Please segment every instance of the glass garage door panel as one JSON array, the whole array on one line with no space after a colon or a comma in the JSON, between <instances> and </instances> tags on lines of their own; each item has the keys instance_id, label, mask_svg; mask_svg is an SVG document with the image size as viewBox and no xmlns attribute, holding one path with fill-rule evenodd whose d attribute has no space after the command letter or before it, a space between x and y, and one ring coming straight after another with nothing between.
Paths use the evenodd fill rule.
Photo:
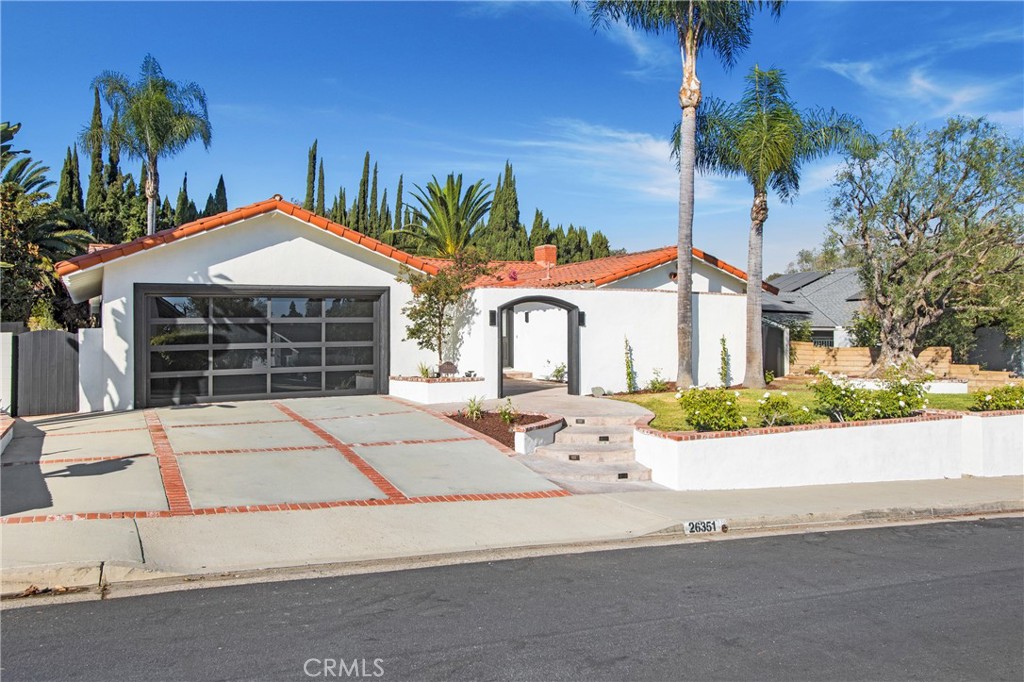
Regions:
<instances>
[{"instance_id":1,"label":"glass garage door panel","mask_svg":"<svg viewBox=\"0 0 1024 682\"><path fill-rule=\"evenodd\" d=\"M252 295L148 295L145 302L147 343L147 376L150 405L167 405L223 399L267 398L282 395L336 395L373 393L379 389L380 332L377 328L378 298L374 296L282 295L263 293Z\"/></svg>"}]
</instances>

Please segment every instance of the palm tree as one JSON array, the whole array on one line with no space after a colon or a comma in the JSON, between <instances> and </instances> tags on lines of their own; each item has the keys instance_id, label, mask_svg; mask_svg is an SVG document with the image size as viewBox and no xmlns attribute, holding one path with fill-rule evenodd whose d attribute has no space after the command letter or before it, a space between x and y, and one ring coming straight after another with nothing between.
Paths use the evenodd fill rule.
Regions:
<instances>
[{"instance_id":1,"label":"palm tree","mask_svg":"<svg viewBox=\"0 0 1024 682\"><path fill-rule=\"evenodd\" d=\"M93 87L99 88L109 106L120 113L119 126L108 126L107 141L116 143L132 157L142 159L146 169L145 195L147 199L147 232L152 235L156 230L159 195L159 176L157 164L160 157L172 157L198 138L208 148L211 141L212 130L208 115L205 91L194 83L179 83L166 78L159 64L150 54L143 60L138 81L132 83L122 74L108 71L103 73L93 81Z\"/></svg>"},{"instance_id":2,"label":"palm tree","mask_svg":"<svg viewBox=\"0 0 1024 682\"><path fill-rule=\"evenodd\" d=\"M742 98L736 104L726 104L714 98L705 99L698 111L696 168L701 172L745 177L753 188L748 255L746 350L744 385L753 388L764 387L762 335L762 262L763 228L768 216L768 188L772 189L782 201L792 202L798 192L802 164L837 150L869 139L858 119L833 111L798 111L787 93L784 73L778 69L762 70L755 66L746 77L746 87ZM678 149L678 127L674 145Z\"/></svg>"},{"instance_id":3,"label":"palm tree","mask_svg":"<svg viewBox=\"0 0 1024 682\"><path fill-rule=\"evenodd\" d=\"M417 242L419 252L446 258L452 258L461 253L472 244L476 234L491 206L492 192L482 179L462 191L463 180L462 175L449 174L443 187L434 176L427 184L426 191L417 185L413 195L421 206L413 208L412 222L400 230L389 232L407 234Z\"/></svg>"},{"instance_id":4,"label":"palm tree","mask_svg":"<svg viewBox=\"0 0 1024 682\"><path fill-rule=\"evenodd\" d=\"M685 387L693 384L692 361L692 230L694 206L694 187L696 112L702 96L701 85L696 72L697 58L705 46L717 56L726 68L732 68L739 53L749 45L751 31L751 22L755 11L766 4L776 17L781 13L784 0L757 1L753 0L594 0L585 2L595 28L611 21L622 22L632 29L657 34L665 32L675 36L680 50L683 73L679 96L682 135L679 200L677 274L678 299L677 312L678 386ZM574 7L579 8L582 0L573 0Z\"/></svg>"}]
</instances>

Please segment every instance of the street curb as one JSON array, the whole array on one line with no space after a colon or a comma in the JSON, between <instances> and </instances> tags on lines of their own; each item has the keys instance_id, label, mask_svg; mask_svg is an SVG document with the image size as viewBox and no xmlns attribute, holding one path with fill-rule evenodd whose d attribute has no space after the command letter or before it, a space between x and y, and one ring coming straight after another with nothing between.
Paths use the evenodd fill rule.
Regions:
<instances>
[{"instance_id":1,"label":"street curb","mask_svg":"<svg viewBox=\"0 0 1024 682\"><path fill-rule=\"evenodd\" d=\"M972 517L1024 514L1024 501L1010 501L917 508L896 508L869 510L854 513L800 514L727 519L727 533L691 536L686 534L683 524L676 523L642 535L577 542L500 547L476 550L363 560L190 574L148 569L145 565L120 562L85 562L3 570L1 599L3 608L131 596L188 589L404 570L460 564L705 541L717 541L776 532L804 532L951 520L968 520ZM22 598L21 594L31 584L46 592L57 586L74 589L66 593Z\"/></svg>"}]
</instances>

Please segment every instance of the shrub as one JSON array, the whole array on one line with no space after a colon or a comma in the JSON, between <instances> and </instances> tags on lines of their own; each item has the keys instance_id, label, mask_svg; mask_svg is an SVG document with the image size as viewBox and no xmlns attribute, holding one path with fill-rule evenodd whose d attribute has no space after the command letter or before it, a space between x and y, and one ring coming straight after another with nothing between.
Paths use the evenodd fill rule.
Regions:
<instances>
[{"instance_id":1,"label":"shrub","mask_svg":"<svg viewBox=\"0 0 1024 682\"><path fill-rule=\"evenodd\" d=\"M1012 385L1008 384L986 391L980 391L975 394L975 404L969 409L977 411L1024 410L1024 385Z\"/></svg>"},{"instance_id":2,"label":"shrub","mask_svg":"<svg viewBox=\"0 0 1024 682\"><path fill-rule=\"evenodd\" d=\"M924 384L922 380L909 378L905 369L892 367L887 373L881 389L875 390L853 387L843 375L834 377L826 372L819 372L817 379L811 382L811 388L817 401L819 411L837 422L907 417L924 407L927 402L924 398Z\"/></svg>"},{"instance_id":3,"label":"shrub","mask_svg":"<svg viewBox=\"0 0 1024 682\"><path fill-rule=\"evenodd\" d=\"M468 401L464 413L466 417L473 421L477 421L482 418L483 412L483 397L472 396Z\"/></svg>"},{"instance_id":4,"label":"shrub","mask_svg":"<svg viewBox=\"0 0 1024 682\"><path fill-rule=\"evenodd\" d=\"M784 391L778 394L765 393L762 399L758 400L758 418L760 425L765 427L804 424L810 423L814 417L814 413L807 407L796 408Z\"/></svg>"},{"instance_id":5,"label":"shrub","mask_svg":"<svg viewBox=\"0 0 1024 682\"><path fill-rule=\"evenodd\" d=\"M661 375L661 371L658 367L653 370L653 376L646 385L646 390L652 392L666 392L669 388L669 382Z\"/></svg>"},{"instance_id":6,"label":"shrub","mask_svg":"<svg viewBox=\"0 0 1024 682\"><path fill-rule=\"evenodd\" d=\"M551 373L549 378L554 381L561 382L565 380L567 373L566 363L561 363L555 367Z\"/></svg>"},{"instance_id":7,"label":"shrub","mask_svg":"<svg viewBox=\"0 0 1024 682\"><path fill-rule=\"evenodd\" d=\"M505 424L510 426L514 423L518 416L518 412L514 407L512 403L511 398L507 398L505 403L499 408L499 414L501 419Z\"/></svg>"},{"instance_id":8,"label":"shrub","mask_svg":"<svg viewBox=\"0 0 1024 682\"><path fill-rule=\"evenodd\" d=\"M770 384L774 381L775 377L774 373L770 370L765 370L764 375L764 380L766 385Z\"/></svg>"},{"instance_id":9,"label":"shrub","mask_svg":"<svg viewBox=\"0 0 1024 682\"><path fill-rule=\"evenodd\" d=\"M738 406L739 392L731 392L721 388L702 388L698 387L676 394L688 423L698 431L729 431L746 428L746 417L741 417Z\"/></svg>"},{"instance_id":10,"label":"shrub","mask_svg":"<svg viewBox=\"0 0 1024 682\"><path fill-rule=\"evenodd\" d=\"M427 363L419 362L417 366L417 370L420 377L424 378L428 378L431 372L430 367Z\"/></svg>"}]
</instances>

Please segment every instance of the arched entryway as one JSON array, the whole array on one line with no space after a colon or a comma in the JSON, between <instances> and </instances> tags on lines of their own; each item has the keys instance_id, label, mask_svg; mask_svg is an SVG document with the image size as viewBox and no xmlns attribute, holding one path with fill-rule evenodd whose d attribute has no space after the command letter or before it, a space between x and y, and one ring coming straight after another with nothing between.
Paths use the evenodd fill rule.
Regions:
<instances>
[{"instance_id":1,"label":"arched entryway","mask_svg":"<svg viewBox=\"0 0 1024 682\"><path fill-rule=\"evenodd\" d=\"M580 395L580 327L583 316L578 307L571 303L551 296L526 296L504 303L497 308L494 321L497 328L498 350L496 361L498 382L498 397L505 397L503 382L503 373L506 357L506 327L514 317L510 314L518 305L531 303L549 305L566 311L567 329L567 347L566 351L567 387L569 395Z\"/></svg>"}]
</instances>

